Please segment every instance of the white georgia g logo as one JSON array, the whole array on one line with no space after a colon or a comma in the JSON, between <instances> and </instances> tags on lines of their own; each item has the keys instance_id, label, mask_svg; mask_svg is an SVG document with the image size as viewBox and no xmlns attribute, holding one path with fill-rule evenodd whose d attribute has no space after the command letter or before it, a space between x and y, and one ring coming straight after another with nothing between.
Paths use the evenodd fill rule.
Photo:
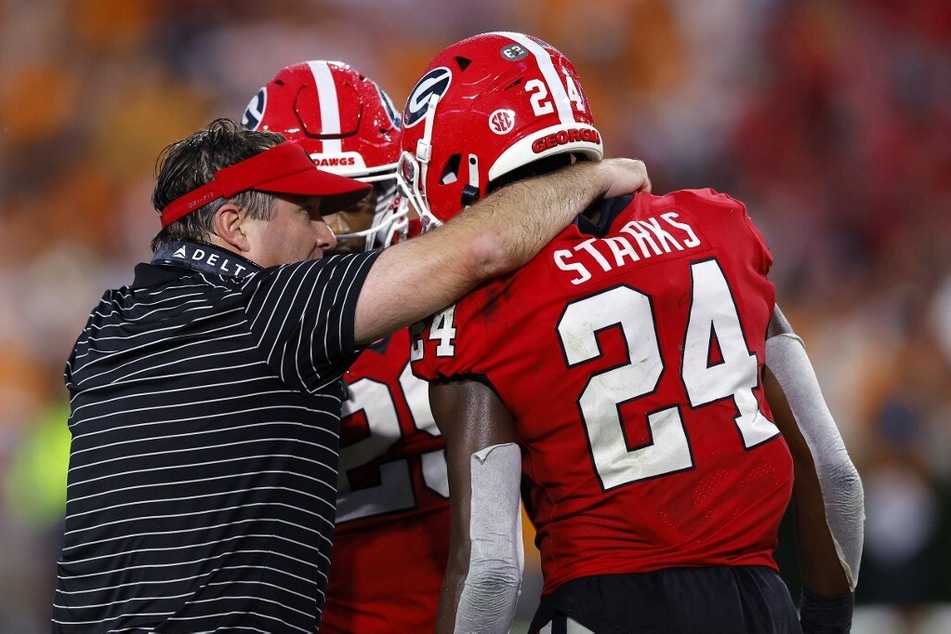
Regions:
<instances>
[{"instance_id":1,"label":"white georgia g logo","mask_svg":"<svg viewBox=\"0 0 951 634\"><path fill-rule=\"evenodd\" d=\"M262 121L266 105L267 97L267 93L266 88L262 87L250 101L245 110L242 117L241 122L242 127L252 130L256 130Z\"/></svg>"},{"instance_id":2,"label":"white georgia g logo","mask_svg":"<svg viewBox=\"0 0 951 634\"><path fill-rule=\"evenodd\" d=\"M407 101L403 116L404 127L408 128L413 126L424 118L432 95L437 95L441 97L446 93L450 85L452 77L451 70L446 67L437 67L426 73L413 88Z\"/></svg>"}]
</instances>

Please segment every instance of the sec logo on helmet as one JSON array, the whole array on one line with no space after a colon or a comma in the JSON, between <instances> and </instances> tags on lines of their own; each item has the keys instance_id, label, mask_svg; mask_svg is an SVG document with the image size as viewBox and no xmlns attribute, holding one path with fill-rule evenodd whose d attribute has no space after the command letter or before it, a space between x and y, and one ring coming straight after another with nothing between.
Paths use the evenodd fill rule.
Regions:
<instances>
[{"instance_id":1,"label":"sec logo on helmet","mask_svg":"<svg viewBox=\"0 0 951 634\"><path fill-rule=\"evenodd\" d=\"M489 127L491 131L499 135L509 134L514 128L515 122L515 112L510 109L498 109L489 116Z\"/></svg>"},{"instance_id":2,"label":"sec logo on helmet","mask_svg":"<svg viewBox=\"0 0 951 634\"><path fill-rule=\"evenodd\" d=\"M406 104L403 115L404 127L412 127L424 118L432 96L436 95L441 98L447 91L451 83L452 73L449 68L442 66L433 69L426 73L416 84L412 90Z\"/></svg>"}]
</instances>

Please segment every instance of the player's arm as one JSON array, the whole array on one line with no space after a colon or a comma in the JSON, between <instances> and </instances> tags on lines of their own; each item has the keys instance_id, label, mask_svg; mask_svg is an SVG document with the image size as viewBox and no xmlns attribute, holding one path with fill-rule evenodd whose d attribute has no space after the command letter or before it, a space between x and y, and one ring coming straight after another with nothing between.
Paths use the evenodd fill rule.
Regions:
<instances>
[{"instance_id":1,"label":"player's arm","mask_svg":"<svg viewBox=\"0 0 951 634\"><path fill-rule=\"evenodd\" d=\"M520 495L521 457L519 446L515 444L514 426L511 414L493 391L475 380L430 384L430 398L433 415L446 443L451 510L450 554L440 599L437 632L445 634L455 632L508 633L514 615L520 588L523 565Z\"/></svg>"},{"instance_id":2,"label":"player's arm","mask_svg":"<svg viewBox=\"0 0 951 634\"><path fill-rule=\"evenodd\" d=\"M853 593L857 581L863 543L864 499L862 484L823 397L813 368L802 343L778 307L774 311L767 342L764 381L768 401L776 423L782 432L793 456L795 472L793 495L797 552L803 587L800 614L803 632L847 631L851 624Z\"/></svg>"},{"instance_id":3,"label":"player's arm","mask_svg":"<svg viewBox=\"0 0 951 634\"><path fill-rule=\"evenodd\" d=\"M582 161L549 174L510 184L494 192L442 226L424 235L388 248L378 258L370 269L357 303L355 326L356 344L368 343L432 314L452 303L485 279L508 272L524 264L598 197L621 195L636 191L649 191L650 184L643 162L629 159L609 159L598 162Z\"/></svg>"}]
</instances>

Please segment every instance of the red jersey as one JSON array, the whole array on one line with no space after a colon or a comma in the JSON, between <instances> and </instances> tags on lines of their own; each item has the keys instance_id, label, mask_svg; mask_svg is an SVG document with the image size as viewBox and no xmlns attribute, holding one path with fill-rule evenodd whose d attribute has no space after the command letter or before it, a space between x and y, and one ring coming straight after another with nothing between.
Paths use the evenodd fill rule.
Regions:
<instances>
[{"instance_id":1,"label":"red jersey","mask_svg":"<svg viewBox=\"0 0 951 634\"><path fill-rule=\"evenodd\" d=\"M490 281L432 319L414 344L413 372L429 380L476 376L490 384L513 415L523 454L522 473L529 497L524 501L536 529L546 595L568 580L585 576L647 572L661 568L716 565L776 565L773 558L779 524L791 496L792 465L787 446L772 421L761 384L767 327L774 307L774 287L767 277L772 259L764 240L740 202L711 190L685 190L661 196L638 193L626 207L620 198L593 234L571 224L525 267L506 277Z\"/></svg>"},{"instance_id":2,"label":"red jersey","mask_svg":"<svg viewBox=\"0 0 951 634\"><path fill-rule=\"evenodd\" d=\"M440 590L449 551L449 507L444 442L435 425L429 405L428 384L414 377L409 366L409 334L405 329L364 351L345 376L350 398L343 403L336 525L327 596L321 626L321 632L401 632L434 630Z\"/></svg>"}]
</instances>

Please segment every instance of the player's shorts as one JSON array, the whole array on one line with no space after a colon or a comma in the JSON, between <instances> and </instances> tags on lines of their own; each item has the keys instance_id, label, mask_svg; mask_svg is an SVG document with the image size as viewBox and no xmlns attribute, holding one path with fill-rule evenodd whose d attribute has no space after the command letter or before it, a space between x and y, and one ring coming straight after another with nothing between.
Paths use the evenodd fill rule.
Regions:
<instances>
[{"instance_id":1,"label":"player's shorts","mask_svg":"<svg viewBox=\"0 0 951 634\"><path fill-rule=\"evenodd\" d=\"M550 595L542 599L529 630L531 634L626 634L643 632L697 634L800 634L798 615L787 586L776 572L766 567L725 567L675 568L639 574L586 577L567 582Z\"/></svg>"}]
</instances>

